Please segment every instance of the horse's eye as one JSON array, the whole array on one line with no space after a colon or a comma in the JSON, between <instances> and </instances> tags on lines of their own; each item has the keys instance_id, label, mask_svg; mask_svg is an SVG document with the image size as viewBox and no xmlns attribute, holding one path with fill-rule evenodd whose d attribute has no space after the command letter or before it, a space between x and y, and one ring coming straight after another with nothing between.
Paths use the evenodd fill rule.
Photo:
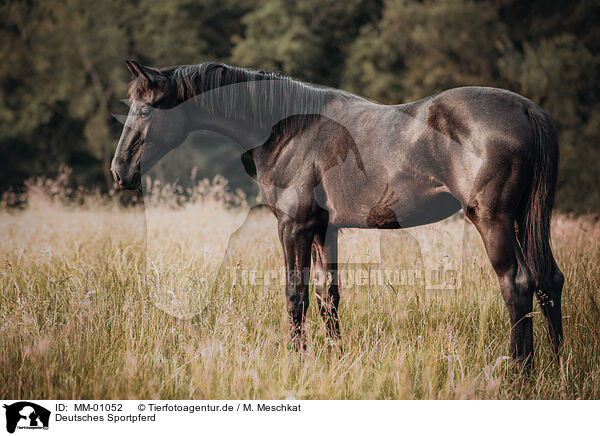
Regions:
<instances>
[{"instance_id":1,"label":"horse's eye","mask_svg":"<svg viewBox=\"0 0 600 436\"><path fill-rule=\"evenodd\" d=\"M151 113L151 109L146 107L140 110L139 115L140 117L145 118L149 117Z\"/></svg>"}]
</instances>

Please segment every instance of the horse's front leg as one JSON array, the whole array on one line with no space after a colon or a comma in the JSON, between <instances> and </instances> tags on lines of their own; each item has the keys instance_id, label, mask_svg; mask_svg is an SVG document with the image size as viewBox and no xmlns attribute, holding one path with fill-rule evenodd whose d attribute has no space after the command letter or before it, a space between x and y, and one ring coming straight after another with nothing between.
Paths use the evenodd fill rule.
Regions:
<instances>
[{"instance_id":1,"label":"horse's front leg","mask_svg":"<svg viewBox=\"0 0 600 436\"><path fill-rule=\"evenodd\" d=\"M308 288L310 276L310 263L311 245L314 238L314 230L307 221L299 220L286 217L279 220L279 234L283 249L286 269L286 288L287 308L290 320L292 344L294 348L298 349L305 346L303 325L309 303Z\"/></svg>"},{"instance_id":2,"label":"horse's front leg","mask_svg":"<svg viewBox=\"0 0 600 436\"><path fill-rule=\"evenodd\" d=\"M312 255L314 266L315 286L317 302L321 316L326 326L328 338L333 342L340 338L340 331L338 313L338 308L340 297L339 290L337 264L337 243L338 229L332 226L327 227L325 224L316 234L312 246Z\"/></svg>"}]
</instances>

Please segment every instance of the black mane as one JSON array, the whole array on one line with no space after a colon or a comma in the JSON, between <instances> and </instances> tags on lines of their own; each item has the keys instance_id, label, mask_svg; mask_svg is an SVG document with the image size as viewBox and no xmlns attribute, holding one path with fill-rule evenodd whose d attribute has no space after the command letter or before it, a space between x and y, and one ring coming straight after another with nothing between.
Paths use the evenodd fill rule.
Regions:
<instances>
[{"instance_id":1,"label":"black mane","mask_svg":"<svg viewBox=\"0 0 600 436\"><path fill-rule=\"evenodd\" d=\"M202 94L207 93L201 100L205 112L224 116L228 118L249 121L261 128L268 129L280 134L293 134L313 121L323 112L323 108L339 91L327 88L317 88L285 76L274 73L247 69L214 62L208 62L196 65L185 65L167 68L160 70L168 79L171 86L175 87L178 99L182 102L192 99ZM139 93L142 89L131 87ZM295 114L292 116L284 116L284 114ZM257 82L261 82L261 86L256 86ZM277 115L283 115L278 120Z\"/></svg>"}]
</instances>

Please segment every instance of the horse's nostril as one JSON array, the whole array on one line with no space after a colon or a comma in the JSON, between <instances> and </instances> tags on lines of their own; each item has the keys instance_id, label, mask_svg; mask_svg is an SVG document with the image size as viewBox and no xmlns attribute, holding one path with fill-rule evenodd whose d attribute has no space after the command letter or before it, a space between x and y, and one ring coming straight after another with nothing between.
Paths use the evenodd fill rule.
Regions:
<instances>
[{"instance_id":1,"label":"horse's nostril","mask_svg":"<svg viewBox=\"0 0 600 436\"><path fill-rule=\"evenodd\" d=\"M111 170L114 181L118 183L121 183L121 178L118 173L118 172L113 169Z\"/></svg>"}]
</instances>

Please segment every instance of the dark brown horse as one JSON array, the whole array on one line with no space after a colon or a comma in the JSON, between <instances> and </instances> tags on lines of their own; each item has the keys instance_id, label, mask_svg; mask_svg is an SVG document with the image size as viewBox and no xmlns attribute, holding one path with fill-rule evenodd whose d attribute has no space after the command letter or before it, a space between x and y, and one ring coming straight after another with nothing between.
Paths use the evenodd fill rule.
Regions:
<instances>
[{"instance_id":1,"label":"dark brown horse","mask_svg":"<svg viewBox=\"0 0 600 436\"><path fill-rule=\"evenodd\" d=\"M502 89L471 87L452 89L416 102L394 106L380 105L339 90L313 87L282 76L212 63L156 69L127 62L134 77L130 89L131 108L111 167L115 179L123 189L139 188L141 175L170 150L182 143L191 130L202 129L219 132L240 144L244 165L258 180L265 201L276 217L286 265L286 294L293 338L301 343L302 327L308 305L308 273L312 259L319 278L316 284L317 301L331 339L339 338L337 260L337 229L345 227L395 228L416 226L441 220L462 209L480 233L496 275L511 319L511 350L513 357L530 369L533 359L532 304L535 293L546 319L552 346L557 356L562 342L561 303L563 276L553 257L550 244L550 222L558 164L558 147L554 126L548 114L526 98Z\"/></svg>"}]
</instances>

